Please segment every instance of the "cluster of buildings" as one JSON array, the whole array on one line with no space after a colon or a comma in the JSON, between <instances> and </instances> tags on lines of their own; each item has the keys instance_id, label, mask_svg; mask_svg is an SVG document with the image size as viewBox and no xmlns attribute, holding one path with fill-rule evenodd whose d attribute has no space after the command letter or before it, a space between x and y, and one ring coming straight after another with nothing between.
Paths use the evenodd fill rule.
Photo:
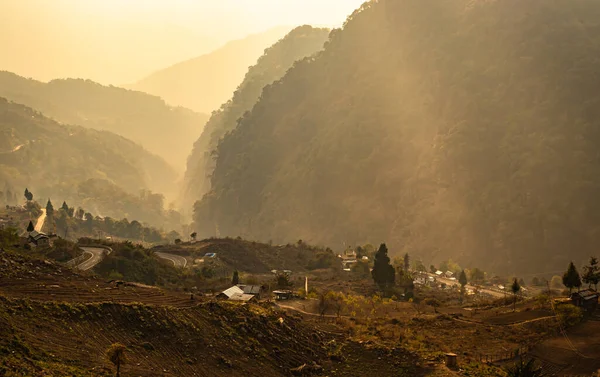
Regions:
<instances>
[{"instance_id":1,"label":"cluster of buildings","mask_svg":"<svg viewBox=\"0 0 600 377\"><path fill-rule=\"evenodd\" d=\"M357 254L355 250L350 249L346 249L348 250L345 250L343 255L337 255L339 256L337 257L341 259L342 269L345 271L351 271L352 266L358 262ZM363 256L359 259L366 261L370 260L367 256Z\"/></svg>"}]
</instances>

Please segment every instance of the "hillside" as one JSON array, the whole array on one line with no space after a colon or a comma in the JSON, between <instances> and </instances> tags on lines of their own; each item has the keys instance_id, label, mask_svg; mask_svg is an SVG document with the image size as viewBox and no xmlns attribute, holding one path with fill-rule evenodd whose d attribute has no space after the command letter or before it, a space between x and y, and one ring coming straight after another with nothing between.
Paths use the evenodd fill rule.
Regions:
<instances>
[{"instance_id":1,"label":"hillside","mask_svg":"<svg viewBox=\"0 0 600 377\"><path fill-rule=\"evenodd\" d=\"M408 252L429 264L451 257L464 265L479 265L489 271L512 273L555 271L572 258L578 264L594 252L600 242L598 189L600 185L599 93L600 79L596 57L600 53L597 20L600 15L600 3L587 1L469 1L431 2L383 0L365 4L350 17L342 30L333 31L323 53L297 63L281 80L266 88L254 108L218 146L211 190L196 207L196 227L208 235L219 234L280 242L301 238L309 242L330 245L387 242L393 255Z\"/></svg>"},{"instance_id":2,"label":"hillside","mask_svg":"<svg viewBox=\"0 0 600 377\"><path fill-rule=\"evenodd\" d=\"M401 346L391 348L356 341L321 330L313 323L302 320L299 316L285 313L268 303L252 305L210 300L197 295L192 301L189 295L138 284L114 285L92 275L72 272L63 266L52 262L32 259L11 251L0 250L0 374L10 376L112 376L114 369L104 354L111 344L118 342L126 346L126 361L121 370L123 376L277 376L322 374L327 375L363 376L369 370L377 370L380 376L424 376L422 368L415 366L418 357ZM304 366L299 373L292 370Z\"/></svg>"},{"instance_id":3,"label":"hillside","mask_svg":"<svg viewBox=\"0 0 600 377\"><path fill-rule=\"evenodd\" d=\"M229 42L222 47L210 53L179 63L156 72L126 87L159 96L172 105L181 106L204 113L210 113L215 110L230 97L232 93L242 80L249 66L255 63L265 49L283 36L290 29L279 27L260 34L251 35L246 38Z\"/></svg>"},{"instance_id":4,"label":"hillside","mask_svg":"<svg viewBox=\"0 0 600 377\"><path fill-rule=\"evenodd\" d=\"M192 153L188 160L188 164L184 180L183 208L190 208L195 201L201 199L204 194L210 190L210 176L215 166L211 154L216 148L220 139L228 132L236 127L238 119L242 117L245 112L250 110L259 98L264 87L281 78L285 73L296 61L313 54L321 49L329 34L329 29L320 29L309 26L301 26L293 30L272 46L266 49L264 53L253 66L249 68L242 82L234 93L232 98L222 105L220 109L214 112L205 126L199 139L195 142Z\"/></svg>"},{"instance_id":5,"label":"hillside","mask_svg":"<svg viewBox=\"0 0 600 377\"><path fill-rule=\"evenodd\" d=\"M25 187L29 188L40 201L51 197L97 207L99 212L103 207L96 199L99 193L93 190L85 182L89 179L105 181L128 192L138 192L142 190L168 190L176 179L176 174L166 162L159 157L151 154L138 145L122 137L106 131L99 131L76 126L63 125L28 107L0 98L0 182L5 182L17 191L19 200L24 200L22 193Z\"/></svg>"},{"instance_id":6,"label":"hillside","mask_svg":"<svg viewBox=\"0 0 600 377\"><path fill-rule=\"evenodd\" d=\"M184 243L177 245L159 245L151 249L156 252L164 252L177 255L188 256L195 258L201 258L210 253L216 253L221 268L231 273L235 270L242 272L260 274L269 273L273 270L290 270L294 272L299 272L311 269L332 267L337 268L341 263L331 250L315 247L302 243L279 245L272 245L239 239L223 238L212 238L192 243Z\"/></svg>"},{"instance_id":7,"label":"hillside","mask_svg":"<svg viewBox=\"0 0 600 377\"><path fill-rule=\"evenodd\" d=\"M145 149L160 156L179 172L183 171L185 162L194 141L200 134L203 126L207 119L206 115L196 113L187 109L167 106L162 99L143 93L110 86L104 86L88 80L74 79L65 79L55 80L45 83L21 77L9 72L0 72L0 96L36 109L62 123L78 125L94 129L110 131L141 144Z\"/></svg>"}]
</instances>

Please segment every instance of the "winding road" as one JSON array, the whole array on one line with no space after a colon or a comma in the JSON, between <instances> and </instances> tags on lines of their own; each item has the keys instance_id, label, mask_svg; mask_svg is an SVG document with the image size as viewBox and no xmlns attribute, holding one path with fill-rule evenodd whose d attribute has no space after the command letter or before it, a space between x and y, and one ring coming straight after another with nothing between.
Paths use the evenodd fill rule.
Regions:
<instances>
[{"instance_id":1,"label":"winding road","mask_svg":"<svg viewBox=\"0 0 600 377\"><path fill-rule=\"evenodd\" d=\"M75 267L75 268L84 271L86 271L92 268L100 262L104 258L105 254L110 252L108 250L103 248L87 247L81 247L85 254L89 254L92 256Z\"/></svg>"},{"instance_id":2,"label":"winding road","mask_svg":"<svg viewBox=\"0 0 600 377\"><path fill-rule=\"evenodd\" d=\"M162 252L155 252L156 255L160 258L165 259L171 261L174 265L176 267L180 267L185 268L187 264L187 260L185 257L173 254L166 253Z\"/></svg>"},{"instance_id":3,"label":"winding road","mask_svg":"<svg viewBox=\"0 0 600 377\"><path fill-rule=\"evenodd\" d=\"M38 219L34 228L36 232L41 232L46 218L46 210L47 209L43 208L41 209L42 213Z\"/></svg>"}]
</instances>

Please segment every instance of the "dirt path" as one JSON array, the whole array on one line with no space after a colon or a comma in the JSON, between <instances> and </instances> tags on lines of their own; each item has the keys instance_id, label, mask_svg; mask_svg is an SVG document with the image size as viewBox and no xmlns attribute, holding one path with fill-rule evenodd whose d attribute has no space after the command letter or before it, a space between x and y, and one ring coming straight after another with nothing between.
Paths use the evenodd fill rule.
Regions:
<instances>
[{"instance_id":1,"label":"dirt path","mask_svg":"<svg viewBox=\"0 0 600 377\"><path fill-rule=\"evenodd\" d=\"M41 232L46 218L46 209L41 209L42 213L39 218L38 218L34 229L38 232Z\"/></svg>"},{"instance_id":2,"label":"dirt path","mask_svg":"<svg viewBox=\"0 0 600 377\"><path fill-rule=\"evenodd\" d=\"M165 259L171 261L174 265L176 267L180 267L185 268L187 265L187 260L185 257L173 254L166 253L162 252L155 252L156 255L160 258Z\"/></svg>"}]
</instances>

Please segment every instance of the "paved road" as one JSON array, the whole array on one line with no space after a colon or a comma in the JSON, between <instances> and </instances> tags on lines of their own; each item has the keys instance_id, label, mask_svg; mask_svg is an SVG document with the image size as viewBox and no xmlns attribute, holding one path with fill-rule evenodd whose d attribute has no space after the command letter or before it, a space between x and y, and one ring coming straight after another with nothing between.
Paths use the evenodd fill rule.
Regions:
<instances>
[{"instance_id":1,"label":"paved road","mask_svg":"<svg viewBox=\"0 0 600 377\"><path fill-rule=\"evenodd\" d=\"M35 226L35 231L40 232L41 232L46 218L46 209L44 208L40 210L42 211L42 213L38 219Z\"/></svg>"},{"instance_id":2,"label":"paved road","mask_svg":"<svg viewBox=\"0 0 600 377\"><path fill-rule=\"evenodd\" d=\"M165 259L171 261L174 265L176 267L181 267L185 268L187 264L187 259L184 257L177 255L161 252L155 252L156 255L160 258Z\"/></svg>"},{"instance_id":3,"label":"paved road","mask_svg":"<svg viewBox=\"0 0 600 377\"><path fill-rule=\"evenodd\" d=\"M77 269L85 271L91 269L101 261L104 257L105 253L108 253L108 250L103 248L87 247L81 247L85 254L89 254L92 256L83 262L76 266Z\"/></svg>"},{"instance_id":4,"label":"paved road","mask_svg":"<svg viewBox=\"0 0 600 377\"><path fill-rule=\"evenodd\" d=\"M510 294L502 292L481 287L477 287L467 284L466 289L477 290L480 292L488 294L494 297L501 298L505 297ZM459 286L460 284L457 280L453 280L441 277L431 273L428 273L428 276L436 277L437 281L444 283L449 286Z\"/></svg>"}]
</instances>

